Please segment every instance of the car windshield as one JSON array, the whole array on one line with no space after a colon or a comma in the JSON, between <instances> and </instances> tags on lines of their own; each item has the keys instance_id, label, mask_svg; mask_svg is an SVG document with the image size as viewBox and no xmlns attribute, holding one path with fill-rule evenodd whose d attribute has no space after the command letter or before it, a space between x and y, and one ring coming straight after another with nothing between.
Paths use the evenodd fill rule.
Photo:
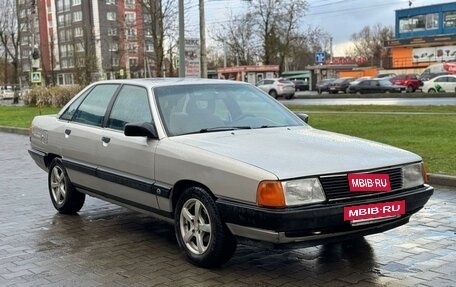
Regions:
<instances>
[{"instance_id":1,"label":"car windshield","mask_svg":"<svg viewBox=\"0 0 456 287\"><path fill-rule=\"evenodd\" d=\"M195 133L201 133L243 129L271 128L276 127L305 125L295 115L272 98L253 86L241 84L191 84L185 85L156 87L153 90L161 117L168 135L173 136Z\"/></svg>"}]
</instances>

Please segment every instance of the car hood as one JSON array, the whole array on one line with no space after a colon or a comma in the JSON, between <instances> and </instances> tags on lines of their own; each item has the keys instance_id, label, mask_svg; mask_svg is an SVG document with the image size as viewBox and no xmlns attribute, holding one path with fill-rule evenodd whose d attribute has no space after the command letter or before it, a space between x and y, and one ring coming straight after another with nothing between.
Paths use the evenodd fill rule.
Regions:
<instances>
[{"instance_id":1,"label":"car hood","mask_svg":"<svg viewBox=\"0 0 456 287\"><path fill-rule=\"evenodd\" d=\"M285 179L316 175L365 170L421 161L420 157L410 152L383 144L340 134L304 127L285 127L277 128L246 130L188 135L173 137L172 140L213 153L249 164L268 171L276 175L280 179Z\"/></svg>"}]
</instances>

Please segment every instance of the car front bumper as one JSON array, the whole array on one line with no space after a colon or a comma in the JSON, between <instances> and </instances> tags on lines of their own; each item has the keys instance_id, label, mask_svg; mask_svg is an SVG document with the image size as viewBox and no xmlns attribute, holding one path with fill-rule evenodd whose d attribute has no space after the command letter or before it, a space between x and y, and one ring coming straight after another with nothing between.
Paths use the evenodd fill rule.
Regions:
<instances>
[{"instance_id":1,"label":"car front bumper","mask_svg":"<svg viewBox=\"0 0 456 287\"><path fill-rule=\"evenodd\" d=\"M271 209L244 204L221 199L217 200L217 205L223 220L234 235L247 239L282 245L288 245L311 246L338 239L357 237L385 231L407 223L411 215L420 210L426 203L433 193L434 189L428 185L396 194L386 195L382 198L353 200L346 202L317 204L297 208ZM364 225L355 225L348 221L344 221L344 207L351 206L387 202L405 200L406 212L400 217L376 220Z\"/></svg>"}]
</instances>

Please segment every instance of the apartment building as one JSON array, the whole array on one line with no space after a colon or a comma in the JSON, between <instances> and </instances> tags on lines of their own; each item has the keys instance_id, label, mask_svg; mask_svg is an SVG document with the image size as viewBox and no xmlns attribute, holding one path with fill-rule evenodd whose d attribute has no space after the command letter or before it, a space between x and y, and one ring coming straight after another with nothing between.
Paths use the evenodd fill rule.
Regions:
<instances>
[{"instance_id":1,"label":"apartment building","mask_svg":"<svg viewBox=\"0 0 456 287\"><path fill-rule=\"evenodd\" d=\"M23 23L21 53L22 70L25 78L33 68L30 57L34 47L39 47L41 63L39 67L47 83L55 83L61 85L69 85L79 83L84 83L104 79L110 79L122 77L143 77L152 64L151 60L153 51L152 46L152 39L146 29L147 23L144 18L141 3L137 0L18 0L18 14L24 17L18 20Z\"/></svg>"}]
</instances>

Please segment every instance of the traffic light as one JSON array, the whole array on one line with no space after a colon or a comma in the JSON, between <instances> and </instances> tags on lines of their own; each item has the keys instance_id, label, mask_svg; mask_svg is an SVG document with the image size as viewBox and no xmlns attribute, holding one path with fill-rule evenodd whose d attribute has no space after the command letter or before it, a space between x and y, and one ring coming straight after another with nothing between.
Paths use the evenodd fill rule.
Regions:
<instances>
[{"instance_id":1,"label":"traffic light","mask_svg":"<svg viewBox=\"0 0 456 287\"><path fill-rule=\"evenodd\" d=\"M34 48L31 55L34 60L36 60L40 58L40 54L38 48Z\"/></svg>"}]
</instances>

